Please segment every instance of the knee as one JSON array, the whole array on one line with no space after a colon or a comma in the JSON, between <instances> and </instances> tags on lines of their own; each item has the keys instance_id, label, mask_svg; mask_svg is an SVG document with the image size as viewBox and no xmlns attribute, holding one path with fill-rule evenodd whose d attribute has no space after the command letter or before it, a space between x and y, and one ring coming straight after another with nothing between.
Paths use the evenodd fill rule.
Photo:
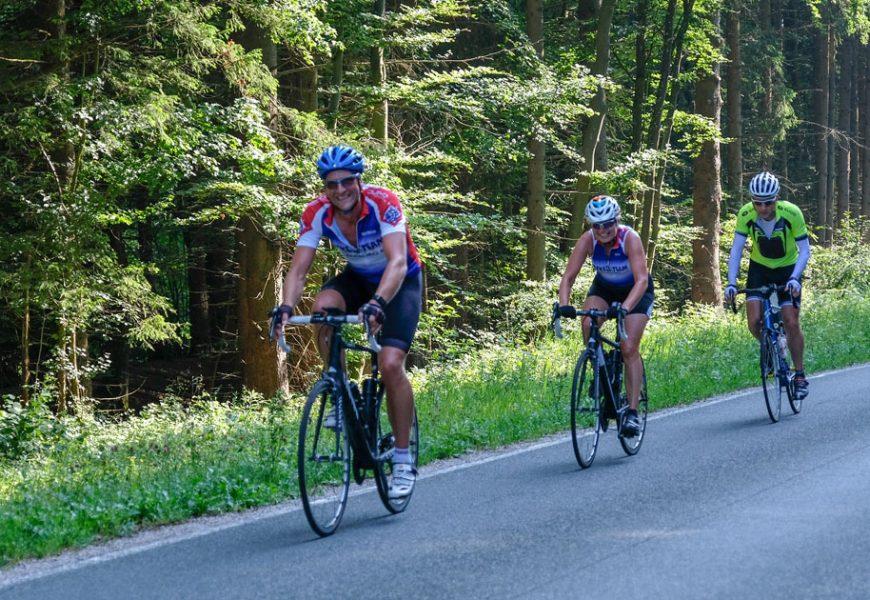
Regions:
<instances>
[{"instance_id":1,"label":"knee","mask_svg":"<svg viewBox=\"0 0 870 600\"><path fill-rule=\"evenodd\" d=\"M379 365L382 375L385 380L392 381L398 380L405 376L404 362L404 355L390 353L390 354L379 357Z\"/></svg>"},{"instance_id":2,"label":"knee","mask_svg":"<svg viewBox=\"0 0 870 600\"><path fill-rule=\"evenodd\" d=\"M341 313L345 312L341 308L337 307L335 302L328 298L317 298L314 303L312 310L313 313L327 313L336 311Z\"/></svg>"},{"instance_id":3,"label":"knee","mask_svg":"<svg viewBox=\"0 0 870 600\"><path fill-rule=\"evenodd\" d=\"M639 344L635 341L632 338L621 343L620 347L623 355L623 359L628 362L635 360L639 355Z\"/></svg>"},{"instance_id":4,"label":"knee","mask_svg":"<svg viewBox=\"0 0 870 600\"><path fill-rule=\"evenodd\" d=\"M796 314L791 314L785 315L784 313L783 318L783 324L786 329L792 331L796 331L799 327L799 320Z\"/></svg>"}]
</instances>

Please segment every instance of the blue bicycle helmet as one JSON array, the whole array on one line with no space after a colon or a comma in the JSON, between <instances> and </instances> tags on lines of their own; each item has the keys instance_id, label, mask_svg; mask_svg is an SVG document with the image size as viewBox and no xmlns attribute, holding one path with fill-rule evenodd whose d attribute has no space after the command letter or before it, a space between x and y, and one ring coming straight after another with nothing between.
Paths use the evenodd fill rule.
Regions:
<instances>
[{"instance_id":1,"label":"blue bicycle helmet","mask_svg":"<svg viewBox=\"0 0 870 600\"><path fill-rule=\"evenodd\" d=\"M363 173L365 168L364 159L363 155L358 151L351 147L346 145L334 145L325 149L317 161L317 167L319 176L323 179L331 172L337 170L346 170L358 175Z\"/></svg>"},{"instance_id":2,"label":"blue bicycle helmet","mask_svg":"<svg viewBox=\"0 0 870 600\"><path fill-rule=\"evenodd\" d=\"M777 196L780 190L780 185L778 179L771 172L763 171L753 177L749 184L749 191L752 196L763 199L771 199Z\"/></svg>"}]
</instances>

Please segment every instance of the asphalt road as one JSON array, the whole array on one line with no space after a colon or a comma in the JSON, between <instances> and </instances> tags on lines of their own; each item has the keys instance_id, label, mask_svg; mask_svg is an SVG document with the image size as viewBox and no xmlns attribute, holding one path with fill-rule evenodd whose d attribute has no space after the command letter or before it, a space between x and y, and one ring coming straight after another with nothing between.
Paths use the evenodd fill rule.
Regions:
<instances>
[{"instance_id":1,"label":"asphalt road","mask_svg":"<svg viewBox=\"0 0 870 600\"><path fill-rule=\"evenodd\" d=\"M424 473L407 513L389 517L372 491L352 497L340 530L331 538L319 539L311 532L300 509L123 552L96 560L66 562L64 567L0 572L0 599L330 598L733 598L870 598L870 365L811 378L811 393L800 415L792 416L786 404L780 424L769 423L759 390L658 415L648 423L647 438L638 456L625 457L611 429L604 437L593 467L580 471L566 437L476 463Z\"/></svg>"}]
</instances>

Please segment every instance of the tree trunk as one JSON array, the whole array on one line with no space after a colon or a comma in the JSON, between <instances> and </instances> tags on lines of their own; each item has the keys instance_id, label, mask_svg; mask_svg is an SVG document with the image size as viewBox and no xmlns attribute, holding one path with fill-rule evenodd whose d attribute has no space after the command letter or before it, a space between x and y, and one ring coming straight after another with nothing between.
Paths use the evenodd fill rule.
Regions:
<instances>
[{"instance_id":1,"label":"tree trunk","mask_svg":"<svg viewBox=\"0 0 870 600\"><path fill-rule=\"evenodd\" d=\"M257 391L268 397L278 392L289 393L286 357L268 338L269 311L275 306L280 295L281 246L264 235L255 216L249 214L241 218L237 235L239 280L238 285L238 348L244 387ZM277 56L274 43L268 34L260 28L249 24L241 38L247 50L262 48L265 63L273 75L277 72ZM277 114L272 110L272 126Z\"/></svg>"},{"instance_id":2,"label":"tree trunk","mask_svg":"<svg viewBox=\"0 0 870 600\"><path fill-rule=\"evenodd\" d=\"M194 356L198 356L205 352L210 345L209 292L207 283L206 258L202 229L196 229L185 232L185 241L187 249L187 276L189 292L189 320L191 327L191 351Z\"/></svg>"},{"instance_id":3,"label":"tree trunk","mask_svg":"<svg viewBox=\"0 0 870 600\"><path fill-rule=\"evenodd\" d=\"M373 137L386 147L388 140L388 120L389 110L388 101L384 99L376 104L372 113L371 126ZM371 84L382 90L386 82L386 65L384 57L384 47L379 43L371 48L370 73ZM382 20L385 18L386 12L385 0L374 0L374 14Z\"/></svg>"},{"instance_id":4,"label":"tree trunk","mask_svg":"<svg viewBox=\"0 0 870 600\"><path fill-rule=\"evenodd\" d=\"M29 286L25 293L25 300L23 310L21 341L21 382L20 393L21 401L24 406L28 404L30 396L30 319L31 315L30 300L30 289ZM31 256L29 252L27 258L28 272L31 262Z\"/></svg>"},{"instance_id":5,"label":"tree trunk","mask_svg":"<svg viewBox=\"0 0 870 600\"><path fill-rule=\"evenodd\" d=\"M862 135L861 130L861 97L863 78L866 74L861 71L862 60L860 44L858 38L853 38L852 43L851 93L850 104L850 181L849 185L850 191L849 197L850 201L849 210L853 218L861 214L860 178L861 160L859 141Z\"/></svg>"},{"instance_id":6,"label":"tree trunk","mask_svg":"<svg viewBox=\"0 0 870 600\"><path fill-rule=\"evenodd\" d=\"M533 131L532 136L528 143L528 149L531 155L528 165L526 190L527 196L527 258L526 277L530 280L541 281L545 280L545 241L544 230L545 208L545 166L546 148L544 143L536 137ZM526 5L526 26L529 39L539 59L543 59L543 9L542 0L527 0Z\"/></svg>"},{"instance_id":7,"label":"tree trunk","mask_svg":"<svg viewBox=\"0 0 870 600\"><path fill-rule=\"evenodd\" d=\"M870 219L870 73L870 47L862 45L863 61L863 86L863 96L860 107L860 121L863 127L862 140L862 185L862 215ZM865 242L870 236L870 226L865 229Z\"/></svg>"},{"instance_id":8,"label":"tree trunk","mask_svg":"<svg viewBox=\"0 0 870 600\"><path fill-rule=\"evenodd\" d=\"M278 351L277 345L269 342L268 313L276 304L280 293L281 277L281 254L280 247L265 237L255 221L247 215L241 219L238 235L239 259L238 316L239 335L238 340L244 386L269 397L278 392L289 392L285 354Z\"/></svg>"},{"instance_id":9,"label":"tree trunk","mask_svg":"<svg viewBox=\"0 0 870 600\"><path fill-rule=\"evenodd\" d=\"M641 0L637 3L635 26L636 30L635 47L635 71L634 88L632 102L632 142L631 149L632 153L639 151L643 142L643 112L648 87L647 62L646 35L648 24L648 18L649 0Z\"/></svg>"},{"instance_id":10,"label":"tree trunk","mask_svg":"<svg viewBox=\"0 0 870 600\"><path fill-rule=\"evenodd\" d=\"M828 152L829 123L828 118L829 108L828 81L830 76L828 71L829 57L829 49L828 42L831 25L827 24L816 32L815 85L813 111L816 130L815 160L816 164L816 184L815 188L817 207L816 224L821 243L826 242L827 204Z\"/></svg>"},{"instance_id":11,"label":"tree trunk","mask_svg":"<svg viewBox=\"0 0 870 600\"><path fill-rule=\"evenodd\" d=\"M584 169L578 176L577 193L568 233L569 240L577 239L582 232L584 214L591 192L589 185L591 173L595 171L595 156L605 121L607 110L606 92L603 86L599 86L590 106L594 112L585 126L581 153L584 160ZM598 15L598 26L596 36L596 58L591 70L592 75L607 76L610 58L610 32L616 0L603 0Z\"/></svg>"},{"instance_id":12,"label":"tree trunk","mask_svg":"<svg viewBox=\"0 0 870 600\"><path fill-rule=\"evenodd\" d=\"M762 70L762 100L760 110L760 119L763 129L763 134L759 141L762 166L767 170L772 169L773 151L772 139L774 126L773 121L773 67L770 60L764 60ZM761 49L767 57L772 48L771 19L771 9L770 0L760 0L758 8L759 12L758 17L761 36Z\"/></svg>"},{"instance_id":13,"label":"tree trunk","mask_svg":"<svg viewBox=\"0 0 870 600\"><path fill-rule=\"evenodd\" d=\"M693 264L691 285L692 301L719 306L722 302L722 294L719 263L719 221L721 201L720 168L720 144L716 140L705 142L693 166L693 224L699 231L692 243ZM721 108L719 63L715 63L711 72L701 76L695 87L695 113L713 120L714 124L719 125ZM720 16L717 10L712 16L713 30L711 40L714 50L722 46L719 34Z\"/></svg>"},{"instance_id":14,"label":"tree trunk","mask_svg":"<svg viewBox=\"0 0 870 600\"><path fill-rule=\"evenodd\" d=\"M836 168L835 160L836 156L835 135L827 135L827 156L828 160L826 194L826 244L833 244L833 227L835 215L834 197ZM836 91L835 87L836 79L836 69L837 47L836 31L833 26L828 31L828 71L829 75L827 92L829 100L828 105L828 122L830 131L834 130L834 125L836 121Z\"/></svg>"},{"instance_id":15,"label":"tree trunk","mask_svg":"<svg viewBox=\"0 0 870 600\"><path fill-rule=\"evenodd\" d=\"M694 0L683 0L683 12L675 33L673 23L675 18L676 0L669 0L665 26L665 38L661 58L659 84L647 132L647 143L649 148L658 151L664 147L662 140L662 115L670 87L670 97L675 98L677 81L682 61L683 45L688 24L693 14ZM640 235L648 255L648 262L652 263L653 257L649 246L657 233L660 208L656 205L660 200L660 194L655 191L661 187L655 182L663 180L664 164L656 166L650 177L650 191L643 193L643 209Z\"/></svg>"},{"instance_id":16,"label":"tree trunk","mask_svg":"<svg viewBox=\"0 0 870 600\"><path fill-rule=\"evenodd\" d=\"M743 170L742 147L742 123L741 90L742 69L740 35L740 25L742 1L736 0L727 11L726 26L729 62L726 68L727 74L727 137L732 139L727 148L727 180L732 206L736 208L742 205L743 189L742 176Z\"/></svg>"},{"instance_id":17,"label":"tree trunk","mask_svg":"<svg viewBox=\"0 0 870 600\"><path fill-rule=\"evenodd\" d=\"M838 228L849 210L850 158L851 145L849 141L851 134L851 97L852 91L851 80L853 45L851 37L844 41L842 48L839 73L838 139L837 183L836 187L837 207L835 223Z\"/></svg>"},{"instance_id":18,"label":"tree trunk","mask_svg":"<svg viewBox=\"0 0 870 600\"><path fill-rule=\"evenodd\" d=\"M344 71L344 50L338 46L334 51L332 62L333 72L333 82L334 90L331 96L329 106L329 116L331 128L335 129L338 121L338 113L341 96L341 88L343 83Z\"/></svg>"}]
</instances>

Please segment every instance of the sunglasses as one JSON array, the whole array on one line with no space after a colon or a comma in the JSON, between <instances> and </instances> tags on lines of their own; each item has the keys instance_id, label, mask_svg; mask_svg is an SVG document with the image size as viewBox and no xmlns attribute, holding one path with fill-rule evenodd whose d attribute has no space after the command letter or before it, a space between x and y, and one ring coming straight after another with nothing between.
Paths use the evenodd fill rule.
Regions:
<instances>
[{"instance_id":1,"label":"sunglasses","mask_svg":"<svg viewBox=\"0 0 870 600\"><path fill-rule=\"evenodd\" d=\"M338 189L339 185L345 188L349 186L352 182L359 179L358 175L353 175L341 179L333 180L327 180L323 183L327 189L334 190Z\"/></svg>"},{"instance_id":2,"label":"sunglasses","mask_svg":"<svg viewBox=\"0 0 870 600\"><path fill-rule=\"evenodd\" d=\"M753 204L756 206L769 206L773 204L777 201L776 199L766 200L754 200L753 198Z\"/></svg>"},{"instance_id":3,"label":"sunglasses","mask_svg":"<svg viewBox=\"0 0 870 600\"><path fill-rule=\"evenodd\" d=\"M592 223L592 227L597 230L603 230L608 229L616 225L617 220L615 219L600 223Z\"/></svg>"}]
</instances>

